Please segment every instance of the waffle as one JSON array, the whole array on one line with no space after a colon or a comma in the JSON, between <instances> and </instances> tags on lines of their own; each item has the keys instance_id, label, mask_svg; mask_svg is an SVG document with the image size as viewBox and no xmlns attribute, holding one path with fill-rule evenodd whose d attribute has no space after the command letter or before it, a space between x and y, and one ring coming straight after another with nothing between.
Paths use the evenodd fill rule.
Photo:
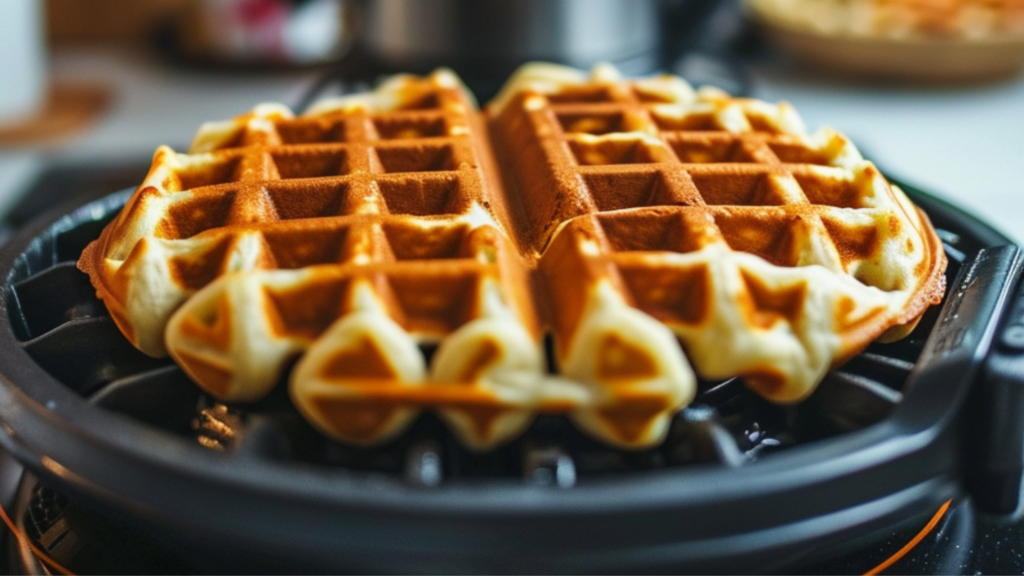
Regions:
<instances>
[{"instance_id":1,"label":"waffle","mask_svg":"<svg viewBox=\"0 0 1024 576\"><path fill-rule=\"evenodd\" d=\"M1020 0L747 0L749 6L756 13L771 22L826 34L849 34L868 37L914 38L956 38L987 39L1024 34L1024 1Z\"/></svg>"},{"instance_id":2,"label":"waffle","mask_svg":"<svg viewBox=\"0 0 1024 576\"><path fill-rule=\"evenodd\" d=\"M693 91L679 79L663 78L629 83L620 81L613 70L597 70L590 78L558 69L524 69L490 111L499 154L513 197L519 198L519 230L545 281L545 292L554 297L552 327L561 364L570 367L576 358L571 346L588 319L580 311L609 300L652 317L672 329L699 375L712 380L742 375L749 386L772 401L791 402L805 398L828 369L862 349L871 339L902 336L928 305L942 298L945 262L941 245L924 217L841 135L827 128L810 137L792 107L730 97L712 88Z\"/></svg>"},{"instance_id":3,"label":"waffle","mask_svg":"<svg viewBox=\"0 0 1024 576\"><path fill-rule=\"evenodd\" d=\"M465 446L483 451L516 437L538 413L565 414L587 433L614 446L640 449L661 442L673 414L694 399L697 378L741 377L757 392L779 403L797 401L811 393L826 371L879 337L899 337L943 294L945 256L926 218L839 134L826 128L810 136L791 107L732 97L712 89L695 90L677 77L624 81L608 66L586 73L537 63L521 69L482 113L451 72L396 77L372 92L322 102L299 118L282 106L263 105L236 119L202 126L187 155L160 148L149 174L121 213L85 251L80 262L126 337L148 354L170 354L204 390L227 401L256 401L286 380L294 405L313 425L332 437L356 444L381 443L401 433L424 409L436 412Z\"/></svg>"}]
</instances>

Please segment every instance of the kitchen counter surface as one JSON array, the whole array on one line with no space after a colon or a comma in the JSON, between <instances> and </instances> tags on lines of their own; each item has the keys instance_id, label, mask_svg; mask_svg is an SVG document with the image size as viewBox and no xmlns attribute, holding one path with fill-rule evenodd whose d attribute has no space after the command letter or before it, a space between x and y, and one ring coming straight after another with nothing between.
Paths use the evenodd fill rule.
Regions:
<instances>
[{"instance_id":1,"label":"kitchen counter surface","mask_svg":"<svg viewBox=\"0 0 1024 576\"><path fill-rule=\"evenodd\" d=\"M230 118L262 102L291 102L316 80L318 73L313 71L282 72L271 74L193 70L171 66L150 52L112 48L63 50L50 55L51 79L53 83L96 85L104 87L111 92L110 104L87 128L60 142L29 146L0 148L0 214L10 207L41 170L51 164L147 163L158 145L166 144L177 150L185 150L201 121Z\"/></svg>"},{"instance_id":2,"label":"kitchen counter surface","mask_svg":"<svg viewBox=\"0 0 1024 576\"><path fill-rule=\"evenodd\" d=\"M812 130L827 123L845 133L886 172L962 206L991 223L1019 243L1024 236L1024 78L962 88L920 88L861 85L811 75L797 65L778 60L754 65L754 96L769 100L791 101ZM51 75L56 81L105 84L113 92L110 107L87 129L61 144L16 148L0 148L0 213L11 204L42 167L54 162L145 162L159 144L184 150L201 121L229 118L263 101L296 102L321 73L310 70L264 74L199 71L171 67L151 54L113 49L79 49L51 54Z\"/></svg>"}]
</instances>

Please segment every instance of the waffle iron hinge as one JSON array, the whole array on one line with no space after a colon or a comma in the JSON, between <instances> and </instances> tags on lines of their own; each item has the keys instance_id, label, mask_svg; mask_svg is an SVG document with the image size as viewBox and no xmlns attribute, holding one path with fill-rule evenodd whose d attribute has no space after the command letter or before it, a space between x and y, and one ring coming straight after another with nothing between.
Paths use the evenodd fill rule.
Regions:
<instances>
[{"instance_id":1,"label":"waffle iron hinge","mask_svg":"<svg viewBox=\"0 0 1024 576\"><path fill-rule=\"evenodd\" d=\"M966 450L966 480L970 494L979 511L1010 521L1019 520L1024 513L1024 283L1021 278L1022 252L1016 245L982 250L976 260L987 259L994 264L991 269L979 270L977 274L993 274L992 284L1000 283L1005 296L986 318L973 318L977 325L985 324L996 326L992 337L978 352L982 354L981 368L973 383L967 421ZM1001 287L993 285L988 290L995 292Z\"/></svg>"}]
</instances>

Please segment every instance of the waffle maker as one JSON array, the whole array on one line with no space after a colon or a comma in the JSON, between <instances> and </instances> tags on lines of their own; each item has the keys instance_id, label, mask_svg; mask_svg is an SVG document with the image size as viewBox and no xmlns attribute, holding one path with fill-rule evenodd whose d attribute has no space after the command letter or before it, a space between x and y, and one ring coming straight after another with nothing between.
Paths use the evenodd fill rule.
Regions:
<instances>
[{"instance_id":1,"label":"waffle maker","mask_svg":"<svg viewBox=\"0 0 1024 576\"><path fill-rule=\"evenodd\" d=\"M171 362L141 355L121 336L75 262L82 249L119 210L131 191L57 207L17 230L0 252L4 299L0 323L0 447L24 469L8 514L23 539L9 542L19 571L60 571L39 558L74 571L201 572L755 572L836 571L836 558L854 558L853 571L873 566L862 550L908 530L915 532L950 501L1012 519L1021 509L1022 439L1019 351L1024 350L1024 301L1019 284L1023 255L1005 236L950 204L904 184L941 233L949 259L948 292L941 306L933 307L909 337L894 344L876 344L829 375L810 399L796 406L775 406L748 392L739 380L701 383L696 401L676 416L664 446L641 452L618 452L588 440L560 418L542 415L519 441L485 454L467 452L428 414L405 435L380 449L354 449L321 437L300 418L282 393L252 404L224 405L201 393Z\"/></svg>"}]
</instances>

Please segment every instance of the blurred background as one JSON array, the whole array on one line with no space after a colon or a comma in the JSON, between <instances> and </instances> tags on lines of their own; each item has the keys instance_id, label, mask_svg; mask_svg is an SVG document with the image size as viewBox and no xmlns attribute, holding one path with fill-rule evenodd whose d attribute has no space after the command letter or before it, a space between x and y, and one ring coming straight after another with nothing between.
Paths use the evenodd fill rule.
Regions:
<instances>
[{"instance_id":1,"label":"blurred background","mask_svg":"<svg viewBox=\"0 0 1024 576\"><path fill-rule=\"evenodd\" d=\"M737 94L792 102L811 130L827 124L845 133L887 173L967 208L1019 242L1024 238L1024 77L1024 6L1010 0L356 0L3 0L0 4L0 79L0 215L9 227L70 195L103 195L140 182L158 144L184 150L202 121L230 118L262 102L280 102L299 108L314 96L365 87L384 74L399 71L423 72L441 64L455 68L484 103L517 64L532 59L555 60L582 67L609 60L630 75L672 71L697 84L715 84Z\"/></svg>"}]
</instances>

